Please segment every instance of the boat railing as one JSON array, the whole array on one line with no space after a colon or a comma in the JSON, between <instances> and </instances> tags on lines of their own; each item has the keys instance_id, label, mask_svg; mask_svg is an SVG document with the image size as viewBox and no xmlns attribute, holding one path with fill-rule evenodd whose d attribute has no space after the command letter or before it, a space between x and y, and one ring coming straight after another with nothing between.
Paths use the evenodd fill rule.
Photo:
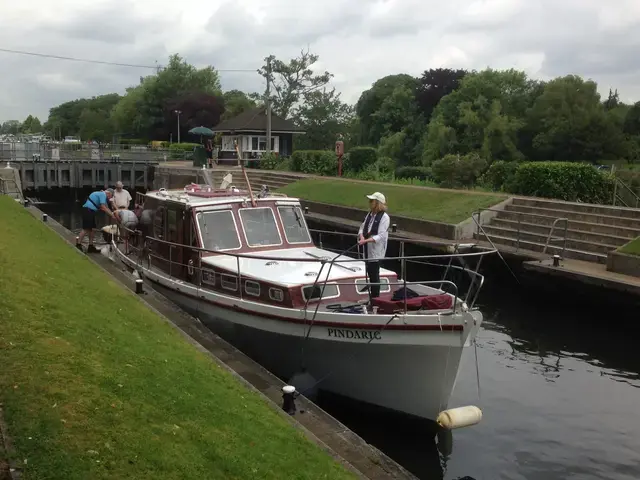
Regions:
<instances>
[{"instance_id":1,"label":"boat railing","mask_svg":"<svg viewBox=\"0 0 640 480\"><path fill-rule=\"evenodd\" d=\"M205 270L211 271L210 267L202 266L202 258L206 255L222 255L235 258L238 285L242 284L243 273L241 266L242 259L263 260L268 262L301 263L321 263L321 271L325 268L340 268L350 270L356 275L363 270L359 267L350 265L374 260L345 256L349 251L343 251L339 256L318 258L315 254L297 258L245 253L239 253L214 250L181 244L151 236L142 237L142 232L121 226L121 233L125 233L128 238L127 248L137 256L137 263L142 266L142 262L147 261L147 268L151 268L151 259L168 263L168 273L171 278L177 276L177 271L185 268L189 271L201 273ZM462 252L455 250L451 253L444 253L408 256L404 254L404 248L401 248L401 255L386 257L383 262L398 261L401 265L400 279L393 285L409 286L418 284L427 285L440 285L436 288L442 290L447 286L453 288L454 292L449 292L459 299L459 288L456 282L450 280L446 277L452 271L465 273L469 276L470 282L463 300L469 308L473 308L484 282L484 276L478 272L484 257L497 251L488 249L477 251ZM407 265L419 265L422 270L426 265L445 269L443 276L437 280L408 280ZM175 261L174 252L176 248L187 249L192 255L197 253L198 266L191 257L188 261ZM332 280L328 269L326 274L321 277L319 271L314 285L320 281L323 285L341 283L337 280ZM161 255L148 248L154 243L162 245L169 255ZM469 267L466 262L476 260L475 267ZM462 265L453 265L454 260L460 261ZM387 282L380 282L380 286L387 286ZM353 285L354 281L352 280L346 284ZM366 285L373 285L368 280Z\"/></svg>"}]
</instances>

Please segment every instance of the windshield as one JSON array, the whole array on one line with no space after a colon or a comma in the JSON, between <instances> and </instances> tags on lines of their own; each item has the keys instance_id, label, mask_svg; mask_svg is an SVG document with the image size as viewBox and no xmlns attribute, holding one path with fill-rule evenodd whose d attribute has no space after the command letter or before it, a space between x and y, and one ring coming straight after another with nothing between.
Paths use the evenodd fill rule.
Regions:
<instances>
[{"instance_id":1,"label":"windshield","mask_svg":"<svg viewBox=\"0 0 640 480\"><path fill-rule=\"evenodd\" d=\"M311 239L303 217L302 212L299 206L280 206L278 209L280 217L284 227L284 231L286 238L289 243L309 243Z\"/></svg>"},{"instance_id":2,"label":"windshield","mask_svg":"<svg viewBox=\"0 0 640 480\"><path fill-rule=\"evenodd\" d=\"M275 217L271 208L266 207L264 208L250 208L240 209L239 213L245 233L248 245L252 247L280 245L282 242L275 219Z\"/></svg>"},{"instance_id":3,"label":"windshield","mask_svg":"<svg viewBox=\"0 0 640 480\"><path fill-rule=\"evenodd\" d=\"M232 212L229 210L218 211L198 213L197 217L203 244L203 248L210 250L227 250L240 248L241 244L238 236Z\"/></svg>"}]
</instances>

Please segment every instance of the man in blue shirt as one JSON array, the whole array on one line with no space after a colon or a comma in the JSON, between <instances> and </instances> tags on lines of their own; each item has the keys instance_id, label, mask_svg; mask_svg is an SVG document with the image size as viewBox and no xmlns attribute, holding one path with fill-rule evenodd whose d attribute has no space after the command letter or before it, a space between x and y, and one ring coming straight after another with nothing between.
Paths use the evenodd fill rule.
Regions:
<instances>
[{"instance_id":1,"label":"man in blue shirt","mask_svg":"<svg viewBox=\"0 0 640 480\"><path fill-rule=\"evenodd\" d=\"M82 231L78 237L76 247L83 252L82 246L82 242L85 235L88 235L89 239L88 253L95 253L100 251L95 248L93 243L94 237L94 230L96 227L96 215L99 209L103 211L114 220L118 221L118 211L112 212L109 207L109 201L113 196L113 189L108 189L91 193L82 207Z\"/></svg>"}]
</instances>

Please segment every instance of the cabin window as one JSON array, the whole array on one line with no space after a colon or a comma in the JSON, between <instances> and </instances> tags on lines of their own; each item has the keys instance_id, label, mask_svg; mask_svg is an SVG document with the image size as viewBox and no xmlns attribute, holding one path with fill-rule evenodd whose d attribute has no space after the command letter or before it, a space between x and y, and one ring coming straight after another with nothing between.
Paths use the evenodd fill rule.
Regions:
<instances>
[{"instance_id":1,"label":"cabin window","mask_svg":"<svg viewBox=\"0 0 640 480\"><path fill-rule=\"evenodd\" d=\"M245 282L245 292L249 295L259 297L260 295L260 284L257 282L249 280L248 280L246 281Z\"/></svg>"},{"instance_id":2,"label":"cabin window","mask_svg":"<svg viewBox=\"0 0 640 480\"><path fill-rule=\"evenodd\" d=\"M241 245L232 211L230 210L222 210L220 211L202 212L198 213L197 218L202 240L202 248L209 250L221 250L219 251L238 249Z\"/></svg>"},{"instance_id":3,"label":"cabin window","mask_svg":"<svg viewBox=\"0 0 640 480\"><path fill-rule=\"evenodd\" d=\"M240 209L239 212L247 242L250 247L255 247L281 245L282 241L276 222L274 214L272 209L267 207L260 208L248 208Z\"/></svg>"},{"instance_id":4,"label":"cabin window","mask_svg":"<svg viewBox=\"0 0 640 480\"><path fill-rule=\"evenodd\" d=\"M230 275L221 275L220 279L222 288L228 290L232 291L236 291L238 287L238 281L237 277Z\"/></svg>"},{"instance_id":5,"label":"cabin window","mask_svg":"<svg viewBox=\"0 0 640 480\"><path fill-rule=\"evenodd\" d=\"M356 279L355 284L356 282L356 287L358 294L367 294L368 292L367 284L367 280L363 278L359 279ZM385 277L381 277L380 280L381 285L380 286L380 293L390 292L391 288L389 279Z\"/></svg>"},{"instance_id":6,"label":"cabin window","mask_svg":"<svg viewBox=\"0 0 640 480\"><path fill-rule=\"evenodd\" d=\"M164 239L165 233L165 215L166 209L163 207L161 207L156 210L154 218L154 236L160 239Z\"/></svg>"},{"instance_id":7,"label":"cabin window","mask_svg":"<svg viewBox=\"0 0 640 480\"><path fill-rule=\"evenodd\" d=\"M299 243L308 243L312 241L303 216L302 211L299 206L279 206L278 210L284 229L285 236L288 242L292 244Z\"/></svg>"},{"instance_id":8,"label":"cabin window","mask_svg":"<svg viewBox=\"0 0 640 480\"><path fill-rule=\"evenodd\" d=\"M270 299L275 301L282 302L284 298L284 295L282 290L277 288L270 288L269 291L269 297Z\"/></svg>"},{"instance_id":9,"label":"cabin window","mask_svg":"<svg viewBox=\"0 0 640 480\"><path fill-rule=\"evenodd\" d=\"M214 286L216 285L215 278L216 280L216 275L214 271L206 269L202 269L202 283L208 284L209 285Z\"/></svg>"},{"instance_id":10,"label":"cabin window","mask_svg":"<svg viewBox=\"0 0 640 480\"><path fill-rule=\"evenodd\" d=\"M167 212L167 217L168 241L176 243L178 239L177 238L177 215L175 210L170 210L170 208Z\"/></svg>"},{"instance_id":11,"label":"cabin window","mask_svg":"<svg viewBox=\"0 0 640 480\"><path fill-rule=\"evenodd\" d=\"M328 284L324 285L324 292L322 284L317 284L315 285L307 286L302 289L304 299L307 301L317 300L321 298L325 299L330 298L334 298L339 296L339 287L335 284Z\"/></svg>"}]
</instances>

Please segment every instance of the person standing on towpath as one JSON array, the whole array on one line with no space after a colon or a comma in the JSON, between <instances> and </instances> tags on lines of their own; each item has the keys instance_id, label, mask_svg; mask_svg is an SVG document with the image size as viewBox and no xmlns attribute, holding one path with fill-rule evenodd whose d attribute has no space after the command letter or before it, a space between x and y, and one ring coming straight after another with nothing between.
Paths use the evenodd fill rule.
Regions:
<instances>
[{"instance_id":1,"label":"person standing on towpath","mask_svg":"<svg viewBox=\"0 0 640 480\"><path fill-rule=\"evenodd\" d=\"M98 210L102 210L115 221L119 221L119 214L118 210L112 212L109 207L109 202L113 195L114 191L110 188L102 191L96 191L90 194L87 199L82 208L82 231L77 238L76 247L83 252L82 242L85 235L89 236L89 245L87 249L87 253L96 253L100 251L94 247L94 230L96 227L96 215Z\"/></svg>"}]
</instances>

